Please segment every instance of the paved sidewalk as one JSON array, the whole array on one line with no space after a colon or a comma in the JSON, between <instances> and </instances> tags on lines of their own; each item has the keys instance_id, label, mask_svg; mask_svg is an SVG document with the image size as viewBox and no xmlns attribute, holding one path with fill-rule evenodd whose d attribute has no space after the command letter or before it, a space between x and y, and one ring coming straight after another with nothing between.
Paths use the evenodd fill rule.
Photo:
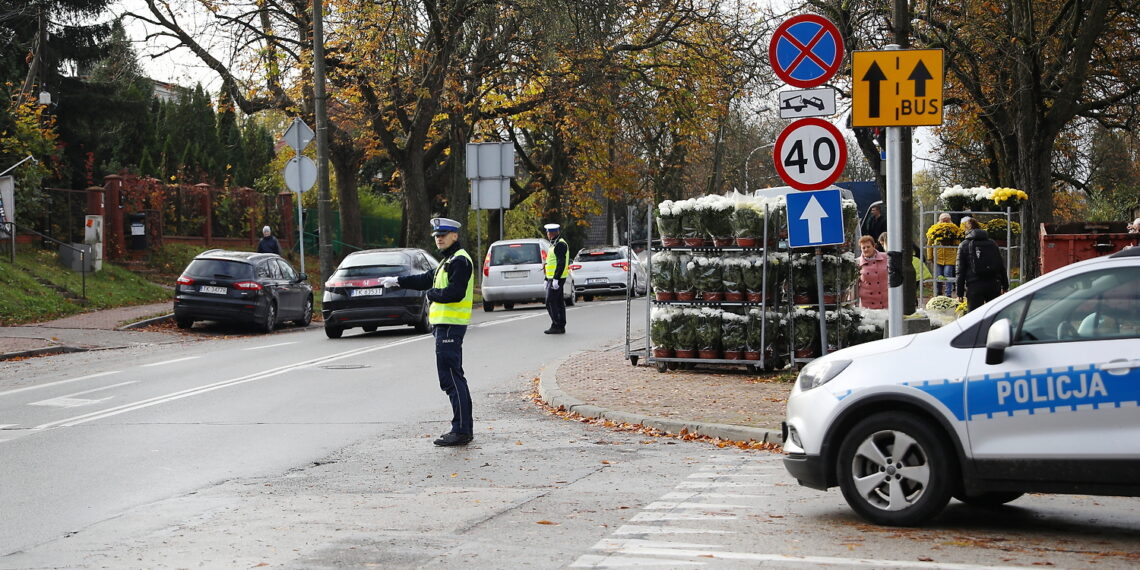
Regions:
<instances>
[{"instance_id":1,"label":"paved sidewalk","mask_svg":"<svg viewBox=\"0 0 1140 570\"><path fill-rule=\"evenodd\" d=\"M130 330L135 327L172 316L172 302L166 302L86 312L46 322L0 328L0 360L65 352L120 348L145 344L176 342L185 339L177 335Z\"/></svg>"},{"instance_id":2,"label":"paved sidewalk","mask_svg":"<svg viewBox=\"0 0 1140 570\"><path fill-rule=\"evenodd\" d=\"M555 408L561 408L588 417L602 418L617 423L637 424L676 434L684 430L692 434L737 441L780 442L779 426L791 384L727 368L661 372L643 363L635 367L624 357L624 343L618 342L608 347L579 353L547 365L540 375L538 390L540 399ZM68 352L111 349L187 341L185 333L133 329L172 317L172 303L165 302L88 312L42 323L0 328L0 361Z\"/></svg>"}]
</instances>

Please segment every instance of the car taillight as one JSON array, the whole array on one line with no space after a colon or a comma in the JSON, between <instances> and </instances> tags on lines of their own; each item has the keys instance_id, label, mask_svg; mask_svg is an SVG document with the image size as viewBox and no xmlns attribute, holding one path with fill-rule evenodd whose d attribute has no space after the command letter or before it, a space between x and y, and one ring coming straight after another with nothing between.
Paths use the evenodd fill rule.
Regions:
<instances>
[{"instance_id":1,"label":"car taillight","mask_svg":"<svg viewBox=\"0 0 1140 570\"><path fill-rule=\"evenodd\" d=\"M569 266L570 270L578 270L582 268L582 265L578 264L572 264Z\"/></svg>"},{"instance_id":2,"label":"car taillight","mask_svg":"<svg viewBox=\"0 0 1140 570\"><path fill-rule=\"evenodd\" d=\"M252 291L261 290L262 288L261 284L253 281L245 281L243 282L238 282L233 284L234 288L242 290L247 290Z\"/></svg>"},{"instance_id":3,"label":"car taillight","mask_svg":"<svg viewBox=\"0 0 1140 570\"><path fill-rule=\"evenodd\" d=\"M489 276L490 256L489 251L486 255L483 266L483 274L485 277Z\"/></svg>"},{"instance_id":4,"label":"car taillight","mask_svg":"<svg viewBox=\"0 0 1140 570\"><path fill-rule=\"evenodd\" d=\"M194 282L194 280L184 275L177 278L177 284L182 285L192 285Z\"/></svg>"},{"instance_id":5,"label":"car taillight","mask_svg":"<svg viewBox=\"0 0 1140 570\"><path fill-rule=\"evenodd\" d=\"M612 267L616 267L628 272L630 270L629 266L629 262L622 261L620 262L616 262L612 263Z\"/></svg>"}]
</instances>

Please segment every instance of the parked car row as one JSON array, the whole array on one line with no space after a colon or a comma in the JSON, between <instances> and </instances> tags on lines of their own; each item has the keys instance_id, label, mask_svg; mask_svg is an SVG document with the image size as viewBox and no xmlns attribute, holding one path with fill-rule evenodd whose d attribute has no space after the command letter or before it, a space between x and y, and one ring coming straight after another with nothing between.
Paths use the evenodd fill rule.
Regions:
<instances>
[{"instance_id":1,"label":"parked car row","mask_svg":"<svg viewBox=\"0 0 1140 570\"><path fill-rule=\"evenodd\" d=\"M306 274L298 272L287 260L275 254L211 249L196 256L177 280L174 297L175 322L182 329L190 329L196 321L210 320L252 325L263 332L270 332L283 322L291 321L300 326L309 326L313 311L313 291ZM428 302L423 291L384 288L379 285L383 277L415 274L436 269L440 263L425 250L414 248L389 248L358 251L345 257L324 286L321 309L326 335L331 339L340 338L345 330L359 328L370 333L382 326L412 325L419 332L428 332ZM491 244L483 263L481 292L483 309L489 312L500 306L508 310L521 303L541 303L545 301L545 261L551 245L545 238L501 240ZM563 290L567 305L573 305L577 297L589 300L598 295L627 294L644 295L649 285L643 261L626 246L585 247L571 260L569 277Z\"/></svg>"}]
</instances>

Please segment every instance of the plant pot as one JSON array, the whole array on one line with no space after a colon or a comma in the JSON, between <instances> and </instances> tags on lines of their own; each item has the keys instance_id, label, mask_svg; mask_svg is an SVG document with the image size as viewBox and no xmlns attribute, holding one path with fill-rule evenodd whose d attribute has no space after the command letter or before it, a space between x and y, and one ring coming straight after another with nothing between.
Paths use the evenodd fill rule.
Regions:
<instances>
[{"instance_id":1,"label":"plant pot","mask_svg":"<svg viewBox=\"0 0 1140 570\"><path fill-rule=\"evenodd\" d=\"M691 301L695 299L695 292L691 291L679 291L675 293L676 300L681 301Z\"/></svg>"},{"instance_id":2,"label":"plant pot","mask_svg":"<svg viewBox=\"0 0 1140 570\"><path fill-rule=\"evenodd\" d=\"M659 301L671 301L676 300L676 295L674 292L660 291L655 291L655 299Z\"/></svg>"},{"instance_id":3,"label":"plant pot","mask_svg":"<svg viewBox=\"0 0 1140 570\"><path fill-rule=\"evenodd\" d=\"M724 292L702 292L701 296L704 301L720 301L724 300Z\"/></svg>"},{"instance_id":4,"label":"plant pot","mask_svg":"<svg viewBox=\"0 0 1140 570\"><path fill-rule=\"evenodd\" d=\"M704 238L696 237L687 237L682 239L684 246L695 247L704 246Z\"/></svg>"},{"instance_id":5,"label":"plant pot","mask_svg":"<svg viewBox=\"0 0 1140 570\"><path fill-rule=\"evenodd\" d=\"M763 296L761 292L749 292L745 295L748 302L758 303L763 301Z\"/></svg>"},{"instance_id":6,"label":"plant pot","mask_svg":"<svg viewBox=\"0 0 1140 570\"><path fill-rule=\"evenodd\" d=\"M742 354L744 360L760 360L760 351L743 351Z\"/></svg>"},{"instance_id":7,"label":"plant pot","mask_svg":"<svg viewBox=\"0 0 1140 570\"><path fill-rule=\"evenodd\" d=\"M713 238L705 238L703 241L703 245L709 247L715 246L715 242Z\"/></svg>"},{"instance_id":8,"label":"plant pot","mask_svg":"<svg viewBox=\"0 0 1140 570\"><path fill-rule=\"evenodd\" d=\"M699 357L703 359L720 359L720 350L702 349L697 352L699 352Z\"/></svg>"},{"instance_id":9,"label":"plant pot","mask_svg":"<svg viewBox=\"0 0 1140 570\"><path fill-rule=\"evenodd\" d=\"M744 298L744 294L740 292L724 292L724 300L730 302L742 302Z\"/></svg>"},{"instance_id":10,"label":"plant pot","mask_svg":"<svg viewBox=\"0 0 1140 570\"><path fill-rule=\"evenodd\" d=\"M687 349L674 349L674 357L679 358L695 358L697 354L697 350Z\"/></svg>"},{"instance_id":11,"label":"plant pot","mask_svg":"<svg viewBox=\"0 0 1140 570\"><path fill-rule=\"evenodd\" d=\"M837 295L833 293L831 294L824 294L824 304L833 305L837 303Z\"/></svg>"},{"instance_id":12,"label":"plant pot","mask_svg":"<svg viewBox=\"0 0 1140 570\"><path fill-rule=\"evenodd\" d=\"M674 353L673 349L665 348L656 348L656 346L653 350L653 356L657 358L672 358Z\"/></svg>"},{"instance_id":13,"label":"plant pot","mask_svg":"<svg viewBox=\"0 0 1140 570\"><path fill-rule=\"evenodd\" d=\"M733 245L734 242L734 238L728 238L718 237L713 239L713 245L717 247L724 247Z\"/></svg>"},{"instance_id":14,"label":"plant pot","mask_svg":"<svg viewBox=\"0 0 1140 570\"><path fill-rule=\"evenodd\" d=\"M1003 248L1008 246L1008 244L1007 240L999 240L995 239L994 241L997 246Z\"/></svg>"},{"instance_id":15,"label":"plant pot","mask_svg":"<svg viewBox=\"0 0 1140 570\"><path fill-rule=\"evenodd\" d=\"M673 247L680 246L685 242L680 238L671 237L667 238L663 237L661 240L663 246L669 247Z\"/></svg>"},{"instance_id":16,"label":"plant pot","mask_svg":"<svg viewBox=\"0 0 1140 570\"><path fill-rule=\"evenodd\" d=\"M736 360L740 359L741 355L741 351L733 351L725 350L723 353L723 358L727 360Z\"/></svg>"},{"instance_id":17,"label":"plant pot","mask_svg":"<svg viewBox=\"0 0 1140 570\"><path fill-rule=\"evenodd\" d=\"M753 237L736 237L735 240L737 246L742 247L752 247L756 246L757 239Z\"/></svg>"},{"instance_id":18,"label":"plant pot","mask_svg":"<svg viewBox=\"0 0 1140 570\"><path fill-rule=\"evenodd\" d=\"M814 304L816 300L814 295L804 294L793 294L793 303L799 305L810 304Z\"/></svg>"},{"instance_id":19,"label":"plant pot","mask_svg":"<svg viewBox=\"0 0 1140 570\"><path fill-rule=\"evenodd\" d=\"M795 358L815 358L815 348L800 348L795 350Z\"/></svg>"}]
</instances>

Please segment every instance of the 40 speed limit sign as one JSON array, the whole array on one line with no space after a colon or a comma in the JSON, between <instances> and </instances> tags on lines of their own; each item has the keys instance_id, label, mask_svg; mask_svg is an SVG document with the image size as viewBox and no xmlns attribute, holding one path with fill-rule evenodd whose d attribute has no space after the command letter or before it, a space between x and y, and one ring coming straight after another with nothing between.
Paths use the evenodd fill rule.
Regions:
<instances>
[{"instance_id":1,"label":"40 speed limit sign","mask_svg":"<svg viewBox=\"0 0 1140 570\"><path fill-rule=\"evenodd\" d=\"M783 180L792 187L802 191L820 190L829 186L838 179L846 164L847 152L845 141L839 130L829 122L818 118L806 118L795 121L781 132L774 146L775 167Z\"/></svg>"}]
</instances>

